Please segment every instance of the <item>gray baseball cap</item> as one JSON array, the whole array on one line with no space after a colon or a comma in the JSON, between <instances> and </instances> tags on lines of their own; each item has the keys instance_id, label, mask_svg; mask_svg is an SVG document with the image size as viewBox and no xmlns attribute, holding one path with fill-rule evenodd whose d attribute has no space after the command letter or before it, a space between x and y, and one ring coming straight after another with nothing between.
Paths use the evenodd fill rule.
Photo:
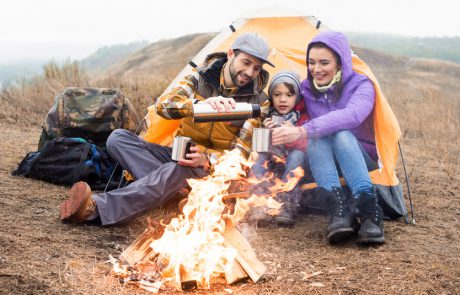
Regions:
<instances>
[{"instance_id":1,"label":"gray baseball cap","mask_svg":"<svg viewBox=\"0 0 460 295\"><path fill-rule=\"evenodd\" d=\"M270 50L269 46L265 39L257 33L250 32L239 35L234 42L231 47L232 50L240 50L257 58L268 64L273 67L275 67L275 65L271 63L268 59L269 54Z\"/></svg>"}]
</instances>

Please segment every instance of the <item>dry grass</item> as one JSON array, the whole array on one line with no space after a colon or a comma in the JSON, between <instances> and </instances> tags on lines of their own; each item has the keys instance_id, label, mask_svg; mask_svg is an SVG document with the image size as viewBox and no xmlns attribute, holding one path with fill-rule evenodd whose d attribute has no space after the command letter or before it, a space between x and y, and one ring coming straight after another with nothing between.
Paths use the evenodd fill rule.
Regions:
<instances>
[{"instance_id":1,"label":"dry grass","mask_svg":"<svg viewBox=\"0 0 460 295\"><path fill-rule=\"evenodd\" d=\"M29 80L22 79L17 81L14 85L8 87L0 91L0 121L4 121L22 125L33 125L42 124L45 117L53 102L55 96L67 87L88 87L119 88L128 97L140 116L144 116L146 112L147 107L153 103L155 98L159 96L177 73L171 73L160 79L144 78L140 76L122 79L107 76L103 79L90 78L86 72L78 62L68 61L60 65L54 62L50 62L44 66L43 73L35 76Z\"/></svg>"},{"instance_id":2,"label":"dry grass","mask_svg":"<svg viewBox=\"0 0 460 295\"><path fill-rule=\"evenodd\" d=\"M67 86L83 86L88 85L89 81L88 77L82 69L78 62L67 61L60 65L53 61L44 66L42 74L35 76L29 80L21 79L17 81L15 85L10 86L4 89L0 93L0 120L4 120L8 122L30 125L31 124L39 124L44 120L44 116L51 107L54 97Z\"/></svg>"}]
</instances>

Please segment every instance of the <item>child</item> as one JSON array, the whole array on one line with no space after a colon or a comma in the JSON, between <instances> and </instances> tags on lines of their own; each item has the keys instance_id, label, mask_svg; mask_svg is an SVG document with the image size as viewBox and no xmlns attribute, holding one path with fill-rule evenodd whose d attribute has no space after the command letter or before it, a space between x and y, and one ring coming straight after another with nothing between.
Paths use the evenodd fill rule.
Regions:
<instances>
[{"instance_id":1,"label":"child","mask_svg":"<svg viewBox=\"0 0 460 295\"><path fill-rule=\"evenodd\" d=\"M306 119L306 111L300 112L294 108L300 106L300 77L295 73L291 71L281 71L274 75L270 83L268 92L271 106L269 117L263 121L265 128L271 128L281 127L271 120L272 116L278 116L284 119L284 124L288 124L296 126L305 123ZM302 166L305 160L306 139L284 146L274 146L271 152L265 153L260 153L255 163L251 169L251 175L261 179L268 172L277 172L274 156L280 157L285 160L285 164L281 172L281 180L286 182L288 178L297 167ZM255 207L249 212L248 220L252 223L264 224L270 222L273 218L278 225L288 226L293 225L301 197L300 189L297 186L293 191L278 194L275 198L278 202L284 203L279 214L273 217L268 214L269 209L263 206ZM257 189L264 189L260 186L253 192L257 194Z\"/></svg>"}]
</instances>

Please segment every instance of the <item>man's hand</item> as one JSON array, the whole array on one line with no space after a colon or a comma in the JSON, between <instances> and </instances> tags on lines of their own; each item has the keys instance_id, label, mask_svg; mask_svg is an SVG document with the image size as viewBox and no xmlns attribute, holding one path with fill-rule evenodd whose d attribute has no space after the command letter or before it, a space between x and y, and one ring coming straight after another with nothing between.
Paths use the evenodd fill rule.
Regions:
<instances>
[{"instance_id":1,"label":"man's hand","mask_svg":"<svg viewBox=\"0 0 460 295\"><path fill-rule=\"evenodd\" d=\"M211 105L213 109L217 110L219 112L227 111L228 112L235 108L236 107L236 103L234 99L232 98L228 98L220 96L216 96L218 97L211 97L205 100L204 102L209 104Z\"/></svg>"},{"instance_id":2,"label":"man's hand","mask_svg":"<svg viewBox=\"0 0 460 295\"><path fill-rule=\"evenodd\" d=\"M208 159L205 154L199 153L198 154L199 148L195 146L191 146L193 147L190 147L190 152L192 152L185 155L185 159L178 161L179 166L180 165L194 167L202 167L207 170L209 169L209 163Z\"/></svg>"},{"instance_id":3,"label":"man's hand","mask_svg":"<svg viewBox=\"0 0 460 295\"><path fill-rule=\"evenodd\" d=\"M283 126L274 129L272 135L272 145L279 145L292 143L302 137L307 137L306 132L304 128L302 127L296 127L290 124L283 124Z\"/></svg>"}]
</instances>

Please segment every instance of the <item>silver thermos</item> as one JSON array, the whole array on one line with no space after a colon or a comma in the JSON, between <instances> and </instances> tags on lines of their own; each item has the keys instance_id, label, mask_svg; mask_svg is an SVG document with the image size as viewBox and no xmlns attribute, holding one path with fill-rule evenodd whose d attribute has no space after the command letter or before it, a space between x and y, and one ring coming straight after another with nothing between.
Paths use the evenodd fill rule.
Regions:
<instances>
[{"instance_id":1,"label":"silver thermos","mask_svg":"<svg viewBox=\"0 0 460 295\"><path fill-rule=\"evenodd\" d=\"M217 110L213 109L211 105L207 103L198 103L193 105L193 121L198 123L203 122L215 122L224 121L245 120L251 118L256 118L260 116L261 112L260 105L256 104L242 103L236 103L236 107L230 111L224 111L218 112Z\"/></svg>"},{"instance_id":2,"label":"silver thermos","mask_svg":"<svg viewBox=\"0 0 460 295\"><path fill-rule=\"evenodd\" d=\"M171 159L175 161L179 161L183 159L187 159L185 157L186 154L190 153L190 148L193 144L191 138L182 136L175 136L174 139L172 148L172 152Z\"/></svg>"}]
</instances>

